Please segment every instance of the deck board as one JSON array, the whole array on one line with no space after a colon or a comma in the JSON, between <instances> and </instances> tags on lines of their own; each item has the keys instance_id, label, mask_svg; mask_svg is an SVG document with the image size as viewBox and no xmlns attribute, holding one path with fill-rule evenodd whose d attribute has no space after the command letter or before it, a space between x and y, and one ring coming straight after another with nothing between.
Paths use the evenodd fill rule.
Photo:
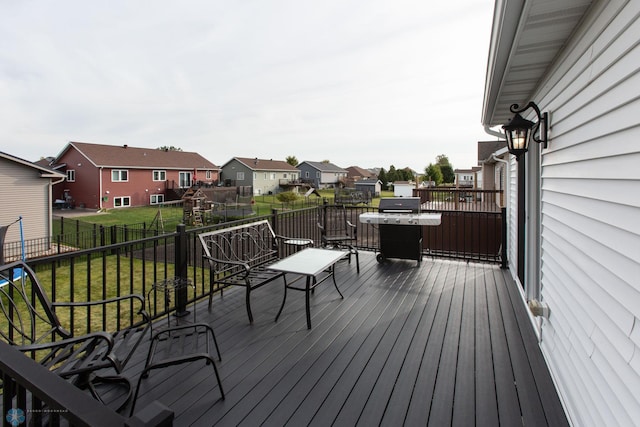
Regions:
<instances>
[{"instance_id":1,"label":"deck board","mask_svg":"<svg viewBox=\"0 0 640 427\"><path fill-rule=\"evenodd\" d=\"M340 289L345 298L341 299L330 280L318 288L311 298L312 330L307 330L303 292L289 292L286 305L278 322L273 321L282 300L283 283L276 282L252 292L253 324L249 324L244 305L244 289L227 289L221 297L214 297L212 311L207 310L207 300L197 305L197 321L212 324L220 345L222 360L218 365L227 399L221 400L212 368L198 362L155 371L143 383L138 406L158 399L176 412L175 425L263 425L268 426L331 425L518 425L524 422L539 425L568 425L541 355L524 306L508 276L495 265L426 259L417 267L415 261L392 260L382 265L377 263L373 253L360 252L361 274L356 274L354 265L339 263L336 275ZM142 368L147 346L143 348L126 370L134 376Z\"/></svg>"}]
</instances>

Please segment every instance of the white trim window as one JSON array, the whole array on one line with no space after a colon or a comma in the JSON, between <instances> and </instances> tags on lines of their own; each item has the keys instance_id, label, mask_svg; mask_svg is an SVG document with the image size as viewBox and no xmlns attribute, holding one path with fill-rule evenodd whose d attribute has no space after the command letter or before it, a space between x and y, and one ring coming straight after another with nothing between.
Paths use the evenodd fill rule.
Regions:
<instances>
[{"instance_id":1,"label":"white trim window","mask_svg":"<svg viewBox=\"0 0 640 427\"><path fill-rule=\"evenodd\" d=\"M128 170L112 170L111 177L111 181L114 182L128 182Z\"/></svg>"},{"instance_id":2,"label":"white trim window","mask_svg":"<svg viewBox=\"0 0 640 427\"><path fill-rule=\"evenodd\" d=\"M130 205L130 196L123 196L119 197L114 197L114 206L115 208L122 207L129 207Z\"/></svg>"},{"instance_id":3,"label":"white trim window","mask_svg":"<svg viewBox=\"0 0 640 427\"><path fill-rule=\"evenodd\" d=\"M67 178L67 182L75 182L75 170L71 169L66 171Z\"/></svg>"},{"instance_id":4,"label":"white trim window","mask_svg":"<svg viewBox=\"0 0 640 427\"><path fill-rule=\"evenodd\" d=\"M153 205L160 204L164 203L164 194L153 194L151 195L150 196L150 204Z\"/></svg>"},{"instance_id":5,"label":"white trim window","mask_svg":"<svg viewBox=\"0 0 640 427\"><path fill-rule=\"evenodd\" d=\"M205 179L210 180L212 176L212 174L211 170L207 170L205 174Z\"/></svg>"},{"instance_id":6,"label":"white trim window","mask_svg":"<svg viewBox=\"0 0 640 427\"><path fill-rule=\"evenodd\" d=\"M244 172L237 172L236 175L236 180L239 181L244 181L245 177L245 176Z\"/></svg>"},{"instance_id":7,"label":"white trim window","mask_svg":"<svg viewBox=\"0 0 640 427\"><path fill-rule=\"evenodd\" d=\"M152 175L153 173L153 181L166 181L166 171L164 170L153 170Z\"/></svg>"}]
</instances>

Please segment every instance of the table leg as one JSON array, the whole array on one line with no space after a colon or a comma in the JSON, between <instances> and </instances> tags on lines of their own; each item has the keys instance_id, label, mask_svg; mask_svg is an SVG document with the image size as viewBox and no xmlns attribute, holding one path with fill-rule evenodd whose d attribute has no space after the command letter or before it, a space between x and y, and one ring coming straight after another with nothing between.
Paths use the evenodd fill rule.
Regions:
<instances>
[{"instance_id":1,"label":"table leg","mask_svg":"<svg viewBox=\"0 0 640 427\"><path fill-rule=\"evenodd\" d=\"M307 274L306 281L305 297L306 307L306 311L307 325L308 329L311 329L311 325L310 304L310 291L312 280L312 276L308 275Z\"/></svg>"}]
</instances>

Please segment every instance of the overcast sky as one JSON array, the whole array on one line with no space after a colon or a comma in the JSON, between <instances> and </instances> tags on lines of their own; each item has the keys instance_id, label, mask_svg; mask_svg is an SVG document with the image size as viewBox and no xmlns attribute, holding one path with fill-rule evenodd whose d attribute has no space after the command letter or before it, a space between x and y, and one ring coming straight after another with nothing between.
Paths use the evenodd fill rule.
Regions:
<instances>
[{"instance_id":1,"label":"overcast sky","mask_svg":"<svg viewBox=\"0 0 640 427\"><path fill-rule=\"evenodd\" d=\"M480 120L493 9L491 0L197 0L99 0L0 0L0 150L31 161L58 154L69 141L148 147L173 146L198 153L220 166L235 156L283 159L293 154L300 161L330 161L342 167L411 167L420 172L441 153L447 155L455 168L469 168L477 164L476 141L496 139L484 133Z\"/></svg>"}]
</instances>

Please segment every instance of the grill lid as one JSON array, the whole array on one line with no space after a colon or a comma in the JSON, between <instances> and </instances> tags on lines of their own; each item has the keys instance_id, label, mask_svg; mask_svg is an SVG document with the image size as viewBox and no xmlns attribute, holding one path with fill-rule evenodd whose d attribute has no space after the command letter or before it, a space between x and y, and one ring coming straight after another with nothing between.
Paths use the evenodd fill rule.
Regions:
<instances>
[{"instance_id":1,"label":"grill lid","mask_svg":"<svg viewBox=\"0 0 640 427\"><path fill-rule=\"evenodd\" d=\"M378 211L381 212L408 213L420 213L420 197L395 197L393 198L381 198Z\"/></svg>"}]
</instances>

